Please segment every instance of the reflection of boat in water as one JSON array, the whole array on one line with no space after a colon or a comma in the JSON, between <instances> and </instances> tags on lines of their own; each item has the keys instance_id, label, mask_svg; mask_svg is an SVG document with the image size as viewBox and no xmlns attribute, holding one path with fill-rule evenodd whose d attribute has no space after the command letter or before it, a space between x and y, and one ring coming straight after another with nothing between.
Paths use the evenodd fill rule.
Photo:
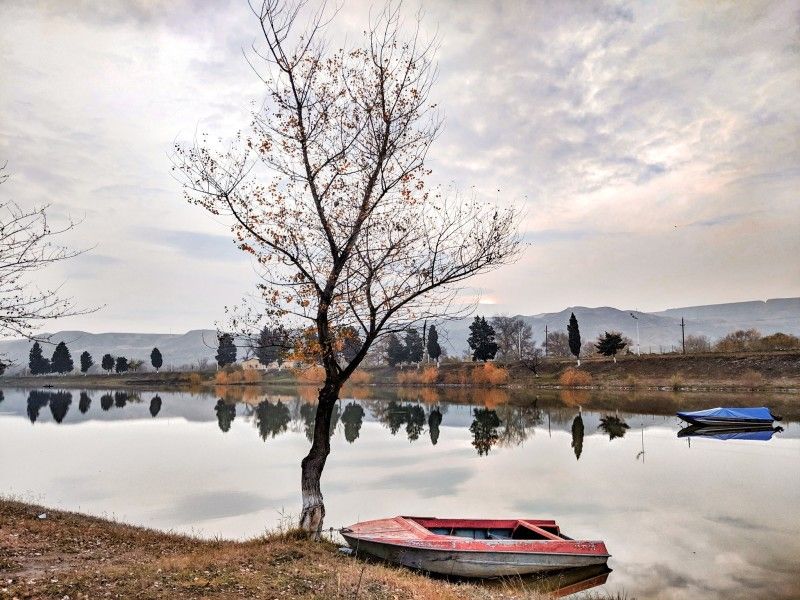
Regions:
<instances>
[{"instance_id":1,"label":"reflection of boat in water","mask_svg":"<svg viewBox=\"0 0 800 600\"><path fill-rule=\"evenodd\" d=\"M568 596L605 584L609 575L613 571L604 564L570 569L541 577L532 582L530 586L537 591L556 598ZM508 581L503 581L503 585L508 585ZM527 580L523 580L527 587Z\"/></svg>"},{"instance_id":2,"label":"reflection of boat in water","mask_svg":"<svg viewBox=\"0 0 800 600\"><path fill-rule=\"evenodd\" d=\"M783 427L773 427L769 425L741 426L704 426L692 425L680 430L677 434L679 438L684 437L703 437L724 440L754 440L767 441L771 439L774 433L778 433L783 431Z\"/></svg>"},{"instance_id":3,"label":"reflection of boat in water","mask_svg":"<svg viewBox=\"0 0 800 600\"><path fill-rule=\"evenodd\" d=\"M769 408L765 407L737 408L730 408L721 407L705 410L689 412L678 412L676 416L693 425L706 426L738 426L771 425L774 420L780 420L779 416L773 415Z\"/></svg>"},{"instance_id":4,"label":"reflection of boat in water","mask_svg":"<svg viewBox=\"0 0 800 600\"><path fill-rule=\"evenodd\" d=\"M395 517L363 522L342 529L340 533L355 551L399 565L447 576L489 578L544 573L580 567L605 565L609 556L605 544L601 541L574 540L563 534L554 520L530 520L444 519L417 517Z\"/></svg>"}]
</instances>

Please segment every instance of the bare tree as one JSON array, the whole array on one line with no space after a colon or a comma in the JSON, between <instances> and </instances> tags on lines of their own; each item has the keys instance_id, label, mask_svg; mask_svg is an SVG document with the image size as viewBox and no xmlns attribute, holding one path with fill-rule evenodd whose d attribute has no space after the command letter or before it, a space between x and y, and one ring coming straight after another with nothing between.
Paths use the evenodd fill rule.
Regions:
<instances>
[{"instance_id":1,"label":"bare tree","mask_svg":"<svg viewBox=\"0 0 800 600\"><path fill-rule=\"evenodd\" d=\"M403 39L399 6L387 8L372 22L358 48L329 51L323 36L327 22L321 11L311 17L310 26L299 35L294 29L305 3L291 5L279 0L267 0L253 8L264 44L251 63L267 88L267 102L254 112L250 130L238 134L226 150L204 136L190 146L176 145L175 169L184 182L187 198L216 215L229 215L237 245L257 258L263 280L255 308L251 302L231 319L234 328L253 332L265 321L285 324L287 331L303 331L310 325L315 336L316 359L326 372L318 397L312 445L302 464L302 498L301 527L318 538L325 512L319 481L330 450L329 421L341 388L379 338L419 322L458 312L459 283L514 259L519 247L515 212L427 188L425 158L442 122L428 97L436 75L435 44L421 42L418 22L408 39ZM359 333L360 345L346 362L340 351L342 334L353 328Z\"/></svg>"},{"instance_id":2,"label":"bare tree","mask_svg":"<svg viewBox=\"0 0 800 600\"><path fill-rule=\"evenodd\" d=\"M30 280L31 275L53 264L75 257L85 251L65 248L54 241L56 237L74 228L76 224L72 220L59 227L52 227L47 217L47 205L25 209L12 200L1 200L0 205L0 337L18 336L35 339L34 331L45 321L92 312L97 309L80 309L73 299L61 296L58 289L37 289ZM4 164L0 166L0 184L6 183L8 176Z\"/></svg>"}]
</instances>

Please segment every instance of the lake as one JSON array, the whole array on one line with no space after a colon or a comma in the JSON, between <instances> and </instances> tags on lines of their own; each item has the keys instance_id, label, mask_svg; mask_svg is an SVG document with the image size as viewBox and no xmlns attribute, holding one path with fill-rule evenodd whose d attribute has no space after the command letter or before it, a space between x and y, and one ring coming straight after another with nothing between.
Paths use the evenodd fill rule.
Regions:
<instances>
[{"instance_id":1,"label":"lake","mask_svg":"<svg viewBox=\"0 0 800 600\"><path fill-rule=\"evenodd\" d=\"M394 515L555 518L570 537L604 540L612 555L607 583L595 590L626 593L636 598L800 598L800 421L794 398L663 394L592 394L583 391L513 394L500 390L369 389L345 393L336 412L331 454L323 478L328 527L340 527L362 520ZM307 451L313 423L313 389L281 390L267 394L255 389L209 393L4 389L0 409L0 494L150 527L211 537L249 538L298 513L300 461ZM678 436L682 426L673 411L727 404L767 404L786 415L782 431L760 439L722 439Z\"/></svg>"}]
</instances>

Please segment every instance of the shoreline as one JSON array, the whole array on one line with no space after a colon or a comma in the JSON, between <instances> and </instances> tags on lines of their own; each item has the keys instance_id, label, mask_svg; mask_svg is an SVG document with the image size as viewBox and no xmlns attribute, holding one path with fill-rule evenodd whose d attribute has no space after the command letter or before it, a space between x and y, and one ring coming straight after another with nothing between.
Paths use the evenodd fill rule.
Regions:
<instances>
[{"instance_id":1,"label":"shoreline","mask_svg":"<svg viewBox=\"0 0 800 600\"><path fill-rule=\"evenodd\" d=\"M244 541L210 540L138 527L79 513L51 509L35 504L0 498L0 598L69 598L73 600L98 597L147 598L360 598L364 600L414 599L425 600L546 600L565 586L561 581L507 580L477 583L448 581L425 576L403 568L353 558L339 551L337 545L329 541L312 542L296 531L277 532ZM613 598L601 592L584 598ZM532 582L539 584L540 592L532 588Z\"/></svg>"}]
</instances>

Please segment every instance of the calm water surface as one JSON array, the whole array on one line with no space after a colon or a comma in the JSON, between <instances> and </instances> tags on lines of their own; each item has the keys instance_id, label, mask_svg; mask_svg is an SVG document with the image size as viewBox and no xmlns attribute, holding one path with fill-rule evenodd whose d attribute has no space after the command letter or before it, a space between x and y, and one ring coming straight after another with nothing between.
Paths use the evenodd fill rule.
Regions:
<instances>
[{"instance_id":1,"label":"calm water surface","mask_svg":"<svg viewBox=\"0 0 800 600\"><path fill-rule=\"evenodd\" d=\"M323 478L328 526L340 527L360 520L398 515L556 518L568 536L604 540L613 556L608 565L614 570L600 590L621 591L638 598L800 598L800 423L784 420L784 430L765 440L679 438L680 422L670 414L676 407L693 408L692 397L631 398L614 403L576 394L520 400L495 391L460 392L450 399L430 390L370 390L358 399L344 398L336 412L331 454ZM296 514L299 503L299 462L308 449L314 414L311 392L264 395L249 389L244 396L165 392L71 391L4 389L0 409L0 493L52 506L105 516L140 525L207 536L248 538L276 525L284 514ZM624 406L625 412L603 407ZM579 420L577 404L585 406Z\"/></svg>"}]
</instances>

